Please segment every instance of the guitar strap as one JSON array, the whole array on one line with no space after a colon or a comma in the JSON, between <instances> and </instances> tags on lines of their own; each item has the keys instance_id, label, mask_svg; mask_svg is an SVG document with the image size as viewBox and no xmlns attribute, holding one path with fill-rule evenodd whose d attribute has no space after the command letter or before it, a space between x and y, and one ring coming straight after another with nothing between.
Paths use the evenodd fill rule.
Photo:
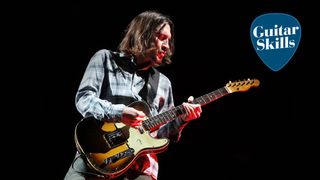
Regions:
<instances>
[{"instance_id":1,"label":"guitar strap","mask_svg":"<svg viewBox=\"0 0 320 180\"><path fill-rule=\"evenodd\" d=\"M147 80L142 90L140 91L146 91L145 96L142 95L142 96L147 103L151 106L156 96L159 82L159 78L160 74L158 70L154 68L151 68L148 74Z\"/></svg>"},{"instance_id":2,"label":"guitar strap","mask_svg":"<svg viewBox=\"0 0 320 180\"><path fill-rule=\"evenodd\" d=\"M141 77L145 79L145 84L139 93L139 94L145 102L151 106L153 102L157 92L159 80L159 71L154 68L151 68L151 69L146 72L145 72L142 74L140 74Z\"/></svg>"}]
</instances>

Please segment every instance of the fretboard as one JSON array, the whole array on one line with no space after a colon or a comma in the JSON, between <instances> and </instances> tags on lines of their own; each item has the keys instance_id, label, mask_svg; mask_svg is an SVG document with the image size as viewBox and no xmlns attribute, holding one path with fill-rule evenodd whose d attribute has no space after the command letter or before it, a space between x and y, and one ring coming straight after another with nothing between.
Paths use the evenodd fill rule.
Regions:
<instances>
[{"instance_id":1,"label":"fretboard","mask_svg":"<svg viewBox=\"0 0 320 180\"><path fill-rule=\"evenodd\" d=\"M182 105L179 105L165 112L164 112L145 120L142 124L145 130L151 130L156 128L161 125L178 117L179 116L184 114L185 112L185 110ZM229 93L224 86L221 88L194 99L193 103L195 104L199 104L202 106L214 101L217 99L218 99L225 95L229 94Z\"/></svg>"}]
</instances>

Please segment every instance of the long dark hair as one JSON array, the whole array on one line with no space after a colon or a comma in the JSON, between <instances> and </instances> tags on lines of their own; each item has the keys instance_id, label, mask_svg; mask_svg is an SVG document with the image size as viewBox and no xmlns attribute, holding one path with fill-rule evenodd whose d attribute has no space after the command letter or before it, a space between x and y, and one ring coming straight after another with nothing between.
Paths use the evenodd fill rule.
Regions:
<instances>
[{"instance_id":1,"label":"long dark hair","mask_svg":"<svg viewBox=\"0 0 320 180\"><path fill-rule=\"evenodd\" d=\"M136 55L141 54L144 56L148 50L153 49L155 46L154 42L155 42L156 33L157 33L163 28L165 24L169 24L171 31L171 38L169 42L169 47L164 58L163 63L170 64L171 62L171 57L174 51L174 25L171 19L167 16L160 13L156 11L145 11L136 16L133 20L129 23L124 36L119 46L119 50L129 55Z\"/></svg>"}]
</instances>

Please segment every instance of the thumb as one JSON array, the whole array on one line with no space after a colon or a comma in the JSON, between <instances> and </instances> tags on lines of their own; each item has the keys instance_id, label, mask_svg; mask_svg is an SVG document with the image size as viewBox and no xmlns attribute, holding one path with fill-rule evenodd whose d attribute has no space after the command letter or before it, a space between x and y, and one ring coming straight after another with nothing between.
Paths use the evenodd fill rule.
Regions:
<instances>
[{"instance_id":1,"label":"thumb","mask_svg":"<svg viewBox=\"0 0 320 180\"><path fill-rule=\"evenodd\" d=\"M188 99L189 104L190 103L194 101L194 97L192 96L191 95Z\"/></svg>"}]
</instances>

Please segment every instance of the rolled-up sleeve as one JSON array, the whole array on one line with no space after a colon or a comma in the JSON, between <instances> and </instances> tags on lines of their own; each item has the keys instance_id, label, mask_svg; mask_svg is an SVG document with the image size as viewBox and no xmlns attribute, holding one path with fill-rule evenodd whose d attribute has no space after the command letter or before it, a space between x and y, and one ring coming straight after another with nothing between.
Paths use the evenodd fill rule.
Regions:
<instances>
[{"instance_id":1,"label":"rolled-up sleeve","mask_svg":"<svg viewBox=\"0 0 320 180\"><path fill-rule=\"evenodd\" d=\"M91 58L88 65L86 69L78 90L76 94L75 102L77 110L85 117L89 116L93 116L99 120L104 120L106 119L117 122L121 119L122 112L125 106L124 104L113 104L107 100L103 100L99 98L100 95L106 68L103 66L106 66L106 61L108 61L110 57L106 50L100 50Z\"/></svg>"}]
</instances>

